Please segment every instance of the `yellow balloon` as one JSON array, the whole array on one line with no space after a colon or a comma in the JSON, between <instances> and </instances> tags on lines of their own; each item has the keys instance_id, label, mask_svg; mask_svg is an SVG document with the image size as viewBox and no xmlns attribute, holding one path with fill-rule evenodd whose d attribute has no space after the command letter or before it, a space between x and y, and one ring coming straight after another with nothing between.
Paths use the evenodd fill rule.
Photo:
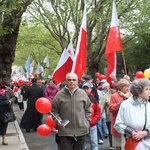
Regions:
<instances>
[{"instance_id":1,"label":"yellow balloon","mask_svg":"<svg viewBox=\"0 0 150 150\"><path fill-rule=\"evenodd\" d=\"M144 72L145 79L146 78L150 78L150 69L146 69Z\"/></svg>"}]
</instances>

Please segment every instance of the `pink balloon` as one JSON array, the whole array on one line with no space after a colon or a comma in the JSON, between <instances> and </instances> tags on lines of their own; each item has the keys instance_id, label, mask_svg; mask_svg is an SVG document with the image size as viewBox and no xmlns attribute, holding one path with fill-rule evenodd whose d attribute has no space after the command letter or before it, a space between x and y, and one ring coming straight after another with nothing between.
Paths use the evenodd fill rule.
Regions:
<instances>
[{"instance_id":1,"label":"pink balloon","mask_svg":"<svg viewBox=\"0 0 150 150\"><path fill-rule=\"evenodd\" d=\"M45 114L51 111L52 107L51 103L47 98L43 97L42 97L38 99L37 100L35 104L36 108L40 113Z\"/></svg>"},{"instance_id":2,"label":"pink balloon","mask_svg":"<svg viewBox=\"0 0 150 150\"><path fill-rule=\"evenodd\" d=\"M37 129L37 131L38 135L43 137L47 136L51 133L52 129L47 125L45 124L40 125Z\"/></svg>"},{"instance_id":3,"label":"pink balloon","mask_svg":"<svg viewBox=\"0 0 150 150\"><path fill-rule=\"evenodd\" d=\"M51 115L50 114L47 118L46 116L46 124L52 128L56 127L56 124Z\"/></svg>"}]
</instances>

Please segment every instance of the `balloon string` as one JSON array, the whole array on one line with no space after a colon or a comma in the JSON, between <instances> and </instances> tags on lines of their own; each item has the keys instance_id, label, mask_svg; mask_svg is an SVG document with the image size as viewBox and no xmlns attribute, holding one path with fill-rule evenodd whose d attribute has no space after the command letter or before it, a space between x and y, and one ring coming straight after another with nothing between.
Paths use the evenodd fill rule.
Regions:
<instances>
[{"instance_id":1,"label":"balloon string","mask_svg":"<svg viewBox=\"0 0 150 150\"><path fill-rule=\"evenodd\" d=\"M60 120L50 111L48 114L53 116L58 122Z\"/></svg>"}]
</instances>

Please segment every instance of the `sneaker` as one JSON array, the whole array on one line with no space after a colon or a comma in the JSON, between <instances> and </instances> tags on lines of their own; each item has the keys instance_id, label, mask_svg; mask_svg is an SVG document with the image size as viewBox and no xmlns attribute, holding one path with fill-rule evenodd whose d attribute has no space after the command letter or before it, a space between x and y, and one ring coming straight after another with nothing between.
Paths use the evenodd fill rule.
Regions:
<instances>
[{"instance_id":1,"label":"sneaker","mask_svg":"<svg viewBox=\"0 0 150 150\"><path fill-rule=\"evenodd\" d=\"M101 140L100 139L98 143L100 144L104 144L105 143Z\"/></svg>"},{"instance_id":2,"label":"sneaker","mask_svg":"<svg viewBox=\"0 0 150 150\"><path fill-rule=\"evenodd\" d=\"M114 150L114 147L111 147L108 149L113 150Z\"/></svg>"}]
</instances>

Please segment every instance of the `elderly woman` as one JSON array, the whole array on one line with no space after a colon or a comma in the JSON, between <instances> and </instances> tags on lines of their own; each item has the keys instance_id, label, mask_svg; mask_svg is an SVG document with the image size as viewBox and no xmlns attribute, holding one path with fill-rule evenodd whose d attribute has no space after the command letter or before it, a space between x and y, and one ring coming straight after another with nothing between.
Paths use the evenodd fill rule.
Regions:
<instances>
[{"instance_id":1,"label":"elderly woman","mask_svg":"<svg viewBox=\"0 0 150 150\"><path fill-rule=\"evenodd\" d=\"M133 95L127 99L129 100L122 102L122 103L119 110L114 127L119 133L126 135L127 139L127 141L125 145L125 150L150 150L150 104L148 101L150 94L150 82L148 79L144 78L142 79L138 79L133 81L131 84L130 90L132 94ZM136 147L133 147L133 143L135 143L134 141L138 141L141 140L141 142L137 142L135 146ZM132 140L132 144L130 146L129 143L129 139Z\"/></svg>"},{"instance_id":2,"label":"elderly woman","mask_svg":"<svg viewBox=\"0 0 150 150\"><path fill-rule=\"evenodd\" d=\"M5 139L7 127L8 125L8 123L4 122L4 113L6 110L8 105L12 104L15 100L15 97L11 89L5 85L5 84L1 78L0 81L0 135L2 135L2 145L8 145L8 143L6 143L6 139Z\"/></svg>"},{"instance_id":3,"label":"elderly woman","mask_svg":"<svg viewBox=\"0 0 150 150\"><path fill-rule=\"evenodd\" d=\"M117 84L117 87L118 91L111 96L109 106L109 110L111 113L111 129L112 139L113 143L116 148L116 150L121 150L121 147L123 147L125 142L125 139L122 137L120 136L122 135L113 128L116 118L117 114L119 110L120 104L127 99L131 95L129 91L129 82L125 79L120 79Z\"/></svg>"}]
</instances>

